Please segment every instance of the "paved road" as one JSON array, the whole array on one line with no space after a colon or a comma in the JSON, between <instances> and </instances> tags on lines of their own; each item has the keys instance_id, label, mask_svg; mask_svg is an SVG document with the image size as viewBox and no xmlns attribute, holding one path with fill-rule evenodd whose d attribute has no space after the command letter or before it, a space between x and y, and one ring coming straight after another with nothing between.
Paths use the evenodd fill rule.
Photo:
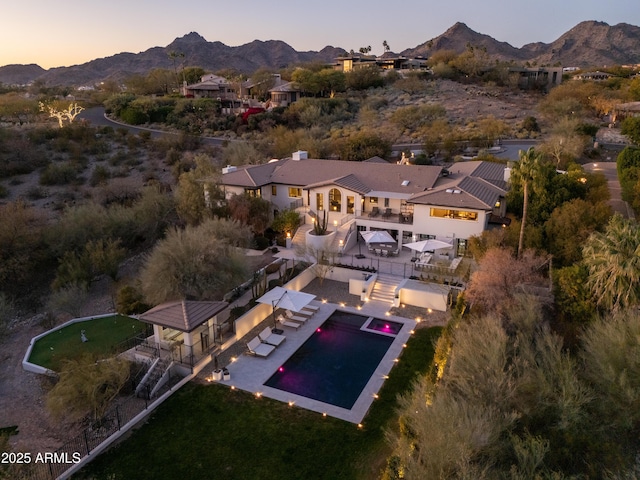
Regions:
<instances>
[{"instance_id":1,"label":"paved road","mask_svg":"<svg viewBox=\"0 0 640 480\"><path fill-rule=\"evenodd\" d=\"M616 162L598 162L584 165L585 170L589 172L599 172L604 174L607 180L607 184L610 194L610 199L609 203L615 212L619 212L626 218L635 218L634 212L626 202L622 200L621 187L617 175L617 166Z\"/></svg>"},{"instance_id":2,"label":"paved road","mask_svg":"<svg viewBox=\"0 0 640 480\"><path fill-rule=\"evenodd\" d=\"M88 121L94 126L110 126L114 128L124 128L133 133L137 134L142 131L146 131L150 132L152 138L159 138L165 136L178 136L182 133L167 132L138 126L133 126L118 122L105 117L105 111L103 107L93 107L85 110L77 117ZM216 145L222 145L231 141L238 141L217 137L200 137L205 144Z\"/></svg>"}]
</instances>

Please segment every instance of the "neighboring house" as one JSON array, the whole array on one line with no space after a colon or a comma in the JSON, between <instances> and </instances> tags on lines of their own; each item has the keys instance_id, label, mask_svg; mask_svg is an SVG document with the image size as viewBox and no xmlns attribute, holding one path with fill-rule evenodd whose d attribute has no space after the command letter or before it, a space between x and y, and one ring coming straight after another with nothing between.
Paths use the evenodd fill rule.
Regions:
<instances>
[{"instance_id":1,"label":"neighboring house","mask_svg":"<svg viewBox=\"0 0 640 480\"><path fill-rule=\"evenodd\" d=\"M518 86L522 88L541 87L548 89L560 84L562 81L563 70L561 67L547 68L548 67L541 68L510 67L508 72L518 74Z\"/></svg>"},{"instance_id":2,"label":"neighboring house","mask_svg":"<svg viewBox=\"0 0 640 480\"><path fill-rule=\"evenodd\" d=\"M349 72L356 69L372 66L376 66L385 70L427 70L427 59L420 57L410 58L399 56L386 55L382 57L378 57L358 55L349 55L336 58L336 62L334 68L343 72Z\"/></svg>"},{"instance_id":3,"label":"neighboring house","mask_svg":"<svg viewBox=\"0 0 640 480\"><path fill-rule=\"evenodd\" d=\"M276 107L285 107L298 100L302 96L302 92L295 82L282 82L269 89L270 99L267 105L271 108Z\"/></svg>"},{"instance_id":4,"label":"neighboring house","mask_svg":"<svg viewBox=\"0 0 640 480\"><path fill-rule=\"evenodd\" d=\"M612 121L615 122L620 121L628 117L640 117L640 102L628 102L630 103L616 104L613 110Z\"/></svg>"},{"instance_id":5,"label":"neighboring house","mask_svg":"<svg viewBox=\"0 0 640 480\"><path fill-rule=\"evenodd\" d=\"M238 98L234 87L227 79L213 74L203 75L200 82L195 84L189 85L183 84L182 94L187 97L200 98L209 98L230 100Z\"/></svg>"},{"instance_id":6,"label":"neighboring house","mask_svg":"<svg viewBox=\"0 0 640 480\"><path fill-rule=\"evenodd\" d=\"M604 72L596 71L594 72L586 72L574 75L573 78L575 80L602 81L607 80L614 75Z\"/></svg>"},{"instance_id":7,"label":"neighboring house","mask_svg":"<svg viewBox=\"0 0 640 480\"><path fill-rule=\"evenodd\" d=\"M295 152L292 158L272 161L264 165L224 168L221 183L226 197L244 193L263 198L272 203L274 211L285 209L296 209L305 216L305 223L310 223L320 212L327 211L330 225L342 225L354 221L358 230L387 229L400 244L428 238L435 238L454 243L457 255L465 252L467 239L486 230L492 220L504 217L506 211L505 198L507 188L504 165L481 161L461 162L448 169L438 166L403 165L373 162L352 162L336 160L308 159L306 152Z\"/></svg>"}]
</instances>

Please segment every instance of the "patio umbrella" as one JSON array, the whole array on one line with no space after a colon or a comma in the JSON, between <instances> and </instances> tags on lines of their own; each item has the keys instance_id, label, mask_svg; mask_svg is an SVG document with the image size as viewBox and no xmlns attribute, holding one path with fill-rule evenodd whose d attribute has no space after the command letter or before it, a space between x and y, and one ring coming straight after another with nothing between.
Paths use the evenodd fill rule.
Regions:
<instances>
[{"instance_id":1,"label":"patio umbrella","mask_svg":"<svg viewBox=\"0 0 640 480\"><path fill-rule=\"evenodd\" d=\"M388 231L384 230L377 230L375 231L369 231L361 232L361 235L367 244L380 243L396 243L395 239L390 235Z\"/></svg>"},{"instance_id":2,"label":"patio umbrella","mask_svg":"<svg viewBox=\"0 0 640 480\"><path fill-rule=\"evenodd\" d=\"M287 289L277 286L256 300L258 303L271 304L273 308L274 320L275 325L275 312L276 308L282 308L296 312L301 310L311 302L316 296L311 294Z\"/></svg>"},{"instance_id":3,"label":"patio umbrella","mask_svg":"<svg viewBox=\"0 0 640 480\"><path fill-rule=\"evenodd\" d=\"M433 251L443 249L448 249L453 248L451 244L439 240L433 239L426 240L404 244L403 246L419 252Z\"/></svg>"}]
</instances>

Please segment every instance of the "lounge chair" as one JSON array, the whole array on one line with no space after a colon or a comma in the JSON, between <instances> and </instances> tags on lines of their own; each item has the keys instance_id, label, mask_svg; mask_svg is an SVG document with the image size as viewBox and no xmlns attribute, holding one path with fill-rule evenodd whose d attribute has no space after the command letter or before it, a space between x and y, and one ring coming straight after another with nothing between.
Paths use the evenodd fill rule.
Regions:
<instances>
[{"instance_id":1,"label":"lounge chair","mask_svg":"<svg viewBox=\"0 0 640 480\"><path fill-rule=\"evenodd\" d=\"M320 307L308 304L304 308L303 306L303 310L309 310L313 312L317 312L318 311Z\"/></svg>"},{"instance_id":2,"label":"lounge chair","mask_svg":"<svg viewBox=\"0 0 640 480\"><path fill-rule=\"evenodd\" d=\"M392 214L392 209L387 207L382 215L383 218L387 218L391 216Z\"/></svg>"},{"instance_id":3,"label":"lounge chair","mask_svg":"<svg viewBox=\"0 0 640 480\"><path fill-rule=\"evenodd\" d=\"M370 212L368 216L371 217L375 217L379 215L380 213L379 208L377 207L372 207L372 211Z\"/></svg>"},{"instance_id":4,"label":"lounge chair","mask_svg":"<svg viewBox=\"0 0 640 480\"><path fill-rule=\"evenodd\" d=\"M305 323L308 319L307 317L300 316L295 314L289 310L286 310L285 313L286 317L288 317L288 319L296 321L301 323Z\"/></svg>"},{"instance_id":5,"label":"lounge chair","mask_svg":"<svg viewBox=\"0 0 640 480\"><path fill-rule=\"evenodd\" d=\"M289 321L283 316L279 315L277 319L278 323L283 326L286 327L292 328L297 330L302 324L297 322Z\"/></svg>"},{"instance_id":6,"label":"lounge chair","mask_svg":"<svg viewBox=\"0 0 640 480\"><path fill-rule=\"evenodd\" d=\"M256 356L265 357L269 355L274 351L276 347L262 342L260 338L257 336L247 343L247 347L250 353Z\"/></svg>"},{"instance_id":7,"label":"lounge chair","mask_svg":"<svg viewBox=\"0 0 640 480\"><path fill-rule=\"evenodd\" d=\"M271 327L267 327L258 335L262 342L269 345L278 346L286 340L286 336L278 334L273 333L270 328Z\"/></svg>"}]
</instances>

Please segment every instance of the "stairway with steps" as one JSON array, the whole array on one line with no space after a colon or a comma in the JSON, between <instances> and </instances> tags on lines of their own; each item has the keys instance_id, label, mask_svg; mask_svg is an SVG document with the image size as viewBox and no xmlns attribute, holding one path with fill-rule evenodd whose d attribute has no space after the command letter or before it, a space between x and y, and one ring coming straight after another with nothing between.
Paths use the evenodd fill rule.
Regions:
<instances>
[{"instance_id":1,"label":"stairway with steps","mask_svg":"<svg viewBox=\"0 0 640 480\"><path fill-rule=\"evenodd\" d=\"M306 244L306 232L312 229L312 225L308 224L302 224L297 230L292 240L292 245L295 249L296 247L300 248L304 248Z\"/></svg>"},{"instance_id":2,"label":"stairway with steps","mask_svg":"<svg viewBox=\"0 0 640 480\"><path fill-rule=\"evenodd\" d=\"M399 278L394 276L382 274L378 274L376 282L370 296L370 301L378 301L390 304L393 302L396 289L400 282Z\"/></svg>"}]
</instances>

